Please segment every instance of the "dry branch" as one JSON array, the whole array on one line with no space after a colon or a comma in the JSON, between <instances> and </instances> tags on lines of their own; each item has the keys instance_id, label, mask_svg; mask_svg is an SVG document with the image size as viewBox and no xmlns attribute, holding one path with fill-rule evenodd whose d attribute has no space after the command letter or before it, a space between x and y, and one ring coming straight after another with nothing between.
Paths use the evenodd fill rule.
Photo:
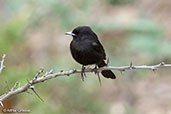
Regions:
<instances>
[{"instance_id":1,"label":"dry branch","mask_svg":"<svg viewBox=\"0 0 171 114\"><path fill-rule=\"evenodd\" d=\"M34 87L35 84L43 82L47 80L61 76L69 76L73 74L80 73L81 73L81 70L80 69L74 70L65 71L61 70L60 72L55 73L54 74L52 69L48 72L46 72L43 76L39 77L40 74L43 73L43 69L41 69L32 80L28 81L29 82L24 85L25 86L20 87L20 86L17 88L18 83L16 82L13 88L8 92L0 96L0 102L1 106L3 106L2 102L6 99L20 93L27 92L28 88L29 89L35 88ZM119 66L121 67L115 66L107 66L100 68L95 69L91 68L88 68L83 71L87 72L96 72L94 73L101 72L103 70L114 70L123 71L127 70L142 69L146 69L155 70L159 68L166 67L171 67L171 64L166 64L163 62L161 63L156 65L148 66L147 65L135 66L131 63L129 66ZM39 95L36 96L40 97Z\"/></svg>"}]
</instances>

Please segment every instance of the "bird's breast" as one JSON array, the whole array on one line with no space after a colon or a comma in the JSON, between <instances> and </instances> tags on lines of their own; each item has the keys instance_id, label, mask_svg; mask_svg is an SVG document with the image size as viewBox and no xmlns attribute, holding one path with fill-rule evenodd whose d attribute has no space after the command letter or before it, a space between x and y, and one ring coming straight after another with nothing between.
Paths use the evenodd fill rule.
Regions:
<instances>
[{"instance_id":1,"label":"bird's breast","mask_svg":"<svg viewBox=\"0 0 171 114\"><path fill-rule=\"evenodd\" d=\"M91 43L89 42L83 41L85 42L78 41L78 42L73 40L70 45L70 50L73 57L77 62L84 65L95 64L99 62L101 58L99 58L98 54L95 52L91 46Z\"/></svg>"}]
</instances>

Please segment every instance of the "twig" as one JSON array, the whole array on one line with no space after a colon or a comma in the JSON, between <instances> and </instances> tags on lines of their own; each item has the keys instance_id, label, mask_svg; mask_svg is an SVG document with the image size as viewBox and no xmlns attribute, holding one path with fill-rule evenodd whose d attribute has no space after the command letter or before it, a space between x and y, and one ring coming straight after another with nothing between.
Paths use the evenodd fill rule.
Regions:
<instances>
[{"instance_id":1,"label":"twig","mask_svg":"<svg viewBox=\"0 0 171 114\"><path fill-rule=\"evenodd\" d=\"M111 66L106 66L99 69L100 70L116 70L123 71L127 70L142 69L157 70L159 68L167 67L171 67L171 64L166 64L163 62L160 63L160 64L148 66L147 65L135 66L132 64L132 61L129 66L123 66L119 67Z\"/></svg>"},{"instance_id":2,"label":"twig","mask_svg":"<svg viewBox=\"0 0 171 114\"><path fill-rule=\"evenodd\" d=\"M0 62L0 73L1 73L3 69L5 66L4 67L4 62L6 55L7 54L3 54L2 56L2 60Z\"/></svg>"},{"instance_id":3,"label":"twig","mask_svg":"<svg viewBox=\"0 0 171 114\"><path fill-rule=\"evenodd\" d=\"M13 91L17 88L18 82L16 82L12 89L9 91Z\"/></svg>"},{"instance_id":4,"label":"twig","mask_svg":"<svg viewBox=\"0 0 171 114\"><path fill-rule=\"evenodd\" d=\"M12 90L0 96L0 102L1 106L3 105L2 102L3 101L8 98L20 93L27 92L27 90L31 88L31 86L35 85L35 84L43 82L47 80L55 78L61 76L69 76L73 74L80 73L81 73L82 70L81 69L75 70L64 71L62 70L56 73L53 73L53 72L52 68L50 71L44 74L44 75L40 77L36 75L36 79L35 77L23 86L21 87L16 88L16 86L12 87L15 89L10 89ZM103 70L117 70L122 72L123 71L127 70L144 69L155 70L159 68L167 67L171 67L171 64L166 64L163 62L159 64L150 66L144 65L138 66L134 66L131 61L131 64L128 66L119 66L121 67L115 66L107 66L99 68L97 68L97 71L100 72ZM85 72L94 72L94 69L92 68L88 68L83 71Z\"/></svg>"},{"instance_id":5,"label":"twig","mask_svg":"<svg viewBox=\"0 0 171 114\"><path fill-rule=\"evenodd\" d=\"M0 73L1 73L3 69L5 66L4 67L4 62L6 55L7 54L3 54L2 56L2 60L0 62ZM3 106L3 104L1 100L0 101L0 106L4 107Z\"/></svg>"},{"instance_id":6,"label":"twig","mask_svg":"<svg viewBox=\"0 0 171 114\"><path fill-rule=\"evenodd\" d=\"M35 81L39 76L42 72L43 74L44 69L42 68L41 67L39 71L34 78Z\"/></svg>"}]
</instances>

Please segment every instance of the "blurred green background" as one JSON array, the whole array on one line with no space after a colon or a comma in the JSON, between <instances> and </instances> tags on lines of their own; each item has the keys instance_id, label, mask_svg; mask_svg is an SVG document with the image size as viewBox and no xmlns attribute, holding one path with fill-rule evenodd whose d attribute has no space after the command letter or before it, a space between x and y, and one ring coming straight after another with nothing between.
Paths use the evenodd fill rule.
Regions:
<instances>
[{"instance_id":1,"label":"blurred green background","mask_svg":"<svg viewBox=\"0 0 171 114\"><path fill-rule=\"evenodd\" d=\"M140 65L144 64L149 65L157 64L163 61L166 63L171 63L171 25L171 16L170 12L171 8L171 2L168 0L163 1L161 0L101 0L46 0L0 0L0 55L7 54L5 61L5 68L0 75L0 95L4 93L18 81L23 85L29 80L33 78L42 66L47 71L53 68L57 72L62 69L67 71L71 69L82 68L79 64L74 61L70 54L69 45L72 39L71 37L65 36L65 32L70 31L77 26L82 25L88 25L98 34L99 38L104 46L107 55L110 59L110 65L116 66L129 65L131 61L136 65ZM160 69L155 72L147 70L126 71L122 73L114 71L117 77L116 81L102 78L102 86L99 86L97 77L92 73L88 73L84 83L81 81L80 74L75 74L69 77L61 77L36 85L35 88L45 102L41 102L30 89L31 94L23 93L9 99L4 102L5 108L22 109L30 109L31 114L171 114L171 71L169 67L164 69Z\"/></svg>"}]
</instances>

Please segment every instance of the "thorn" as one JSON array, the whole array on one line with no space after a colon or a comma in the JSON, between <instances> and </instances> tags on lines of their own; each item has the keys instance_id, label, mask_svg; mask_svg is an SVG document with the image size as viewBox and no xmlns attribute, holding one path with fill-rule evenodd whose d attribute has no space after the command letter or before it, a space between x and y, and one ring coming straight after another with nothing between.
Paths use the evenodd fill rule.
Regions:
<instances>
[{"instance_id":1,"label":"thorn","mask_svg":"<svg viewBox=\"0 0 171 114\"><path fill-rule=\"evenodd\" d=\"M18 84L18 82L16 82L11 90L12 91L14 91L16 88Z\"/></svg>"},{"instance_id":2,"label":"thorn","mask_svg":"<svg viewBox=\"0 0 171 114\"><path fill-rule=\"evenodd\" d=\"M46 72L43 77L46 77L48 74L48 72Z\"/></svg>"},{"instance_id":3,"label":"thorn","mask_svg":"<svg viewBox=\"0 0 171 114\"><path fill-rule=\"evenodd\" d=\"M34 86L30 86L30 88L36 95L43 103L45 101L40 97L36 91L35 92Z\"/></svg>"},{"instance_id":4,"label":"thorn","mask_svg":"<svg viewBox=\"0 0 171 114\"><path fill-rule=\"evenodd\" d=\"M107 59L107 65L109 65L109 56Z\"/></svg>"},{"instance_id":5,"label":"thorn","mask_svg":"<svg viewBox=\"0 0 171 114\"><path fill-rule=\"evenodd\" d=\"M51 71L45 73L44 76L44 77L48 75L48 74L52 74L53 73L53 69L49 70Z\"/></svg>"},{"instance_id":6,"label":"thorn","mask_svg":"<svg viewBox=\"0 0 171 114\"><path fill-rule=\"evenodd\" d=\"M32 83L28 80L27 81L27 82L31 87ZM32 80L32 82L33 82L33 81Z\"/></svg>"},{"instance_id":7,"label":"thorn","mask_svg":"<svg viewBox=\"0 0 171 114\"><path fill-rule=\"evenodd\" d=\"M49 72L49 74L52 74L54 70L52 68Z\"/></svg>"},{"instance_id":8,"label":"thorn","mask_svg":"<svg viewBox=\"0 0 171 114\"><path fill-rule=\"evenodd\" d=\"M38 77L44 70L43 68L40 68L40 70L36 75L34 78L35 81Z\"/></svg>"},{"instance_id":9,"label":"thorn","mask_svg":"<svg viewBox=\"0 0 171 114\"><path fill-rule=\"evenodd\" d=\"M0 104L3 108L4 106L2 102L3 101L0 101Z\"/></svg>"},{"instance_id":10,"label":"thorn","mask_svg":"<svg viewBox=\"0 0 171 114\"><path fill-rule=\"evenodd\" d=\"M97 74L100 86L102 85L101 82L101 80L99 72L97 72Z\"/></svg>"}]
</instances>

